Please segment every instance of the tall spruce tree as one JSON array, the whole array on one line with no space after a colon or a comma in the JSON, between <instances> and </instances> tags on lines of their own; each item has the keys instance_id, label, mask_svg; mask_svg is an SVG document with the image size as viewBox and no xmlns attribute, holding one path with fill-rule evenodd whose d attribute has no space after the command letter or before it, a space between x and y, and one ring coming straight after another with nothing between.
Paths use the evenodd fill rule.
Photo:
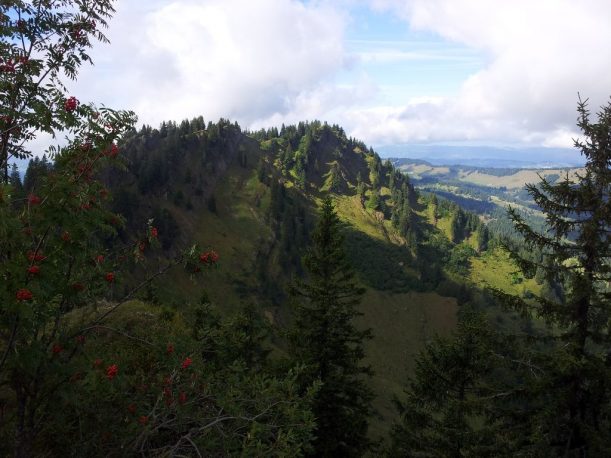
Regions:
<instances>
[{"instance_id":1,"label":"tall spruce tree","mask_svg":"<svg viewBox=\"0 0 611 458\"><path fill-rule=\"evenodd\" d=\"M365 202L366 188L361 176L361 172L357 172L357 194L359 198L360 203L364 208Z\"/></svg>"},{"instance_id":2,"label":"tall spruce tree","mask_svg":"<svg viewBox=\"0 0 611 458\"><path fill-rule=\"evenodd\" d=\"M482 421L487 415L488 399L498 394L498 390L489 383L489 373L496 365L494 350L497 345L494 333L487 324L484 315L468 308L461 315L457 329L451 338L438 337L428 344L417 358L414 373L405 390L404 399L394 401L402 420L392 427L389 456L429 457L500 456L499 450L495 451L494 433L495 421Z\"/></svg>"},{"instance_id":3,"label":"tall spruce tree","mask_svg":"<svg viewBox=\"0 0 611 458\"><path fill-rule=\"evenodd\" d=\"M525 315L542 318L548 326L537 338L537 346L532 343L533 336L528 336L531 350L529 368L524 365L521 398L528 400L523 411L511 420L514 432L528 439L524 451L532 456L543 454L547 456L611 456L611 291L609 287L611 275L611 104L602 107L597 122L591 122L586 100L578 102L578 125L582 132L582 139L574 142L586 160L585 169L572 180L568 175L554 184L544 179L537 185L528 185L527 190L547 218L547 232L538 232L529 226L515 209L510 209L510 216L517 230L524 238L526 246L543 252L543 262L526 259L514 251L513 255L525 273L532 275L538 270L544 273L550 283L562 284L565 300L559 301L538 297L534 302L497 292L502 301Z\"/></svg>"},{"instance_id":4,"label":"tall spruce tree","mask_svg":"<svg viewBox=\"0 0 611 458\"><path fill-rule=\"evenodd\" d=\"M292 291L298 302L295 323L291 336L291 352L295 362L305 368L301 381L304 390L320 380L321 385L314 401L313 411L316 418L316 439L314 443L314 456L333 457L351 457L360 456L367 451L370 443L367 437L368 419L371 409L372 394L366 383L372 372L370 368L362 364L364 353L363 342L371 337L371 330L357 330L353 320L361 314L356 310L364 290L354 281L354 274L347 261L343 245L344 239L341 233L341 224L331 201L328 197L323 204L318 224L312 235L312 244L303 260L308 275L306 281L293 286Z\"/></svg>"}]
</instances>

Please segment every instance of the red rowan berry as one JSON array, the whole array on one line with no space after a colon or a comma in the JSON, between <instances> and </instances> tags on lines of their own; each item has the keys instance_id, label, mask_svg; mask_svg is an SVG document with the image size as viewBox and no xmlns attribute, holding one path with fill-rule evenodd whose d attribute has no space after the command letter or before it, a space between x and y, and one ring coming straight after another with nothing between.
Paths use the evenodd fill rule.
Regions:
<instances>
[{"instance_id":1,"label":"red rowan berry","mask_svg":"<svg viewBox=\"0 0 611 458\"><path fill-rule=\"evenodd\" d=\"M27 289L23 288L24 289L19 289L16 294L16 299L19 301L28 301L33 299L33 296L32 292Z\"/></svg>"}]
</instances>

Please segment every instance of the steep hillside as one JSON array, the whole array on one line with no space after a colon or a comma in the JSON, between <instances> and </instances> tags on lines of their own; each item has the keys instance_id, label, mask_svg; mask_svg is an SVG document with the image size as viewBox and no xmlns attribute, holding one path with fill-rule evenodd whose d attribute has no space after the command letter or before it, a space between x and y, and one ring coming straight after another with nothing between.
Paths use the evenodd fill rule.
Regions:
<instances>
[{"instance_id":1,"label":"steep hillside","mask_svg":"<svg viewBox=\"0 0 611 458\"><path fill-rule=\"evenodd\" d=\"M304 273L301 261L322 195L332 193L338 213L345 223L346 247L351 262L368 290L362 304L362 326L373 329L374 338L367 347L368 359L376 373L373 381L379 418L372 426L373 435L383 435L395 414L390 402L411 372L414 357L432 335L448 333L456 323L457 304L470 299L469 278L472 261L487 249L488 232L478 218L447 202L418 195L409 178L357 140L347 138L340 127L315 122L256 132L246 132L226 120L206 125L201 118L188 122L163 124L159 130L146 127L132 133L123 146L128 161L126 170L107 177L115 192L114 208L125 216L128 222L124 237L129 237L130 230L145 225L148 218L154 218L167 256L191 241L216 250L220 255L219 269L210 273L203 288L183 273L174 273L156 283L142 298L187 311L205 291L216 305L227 312L250 303L281 330L291 321L290 300L286 294L288 283ZM282 339L275 340L280 355L283 351Z\"/></svg>"}]
</instances>

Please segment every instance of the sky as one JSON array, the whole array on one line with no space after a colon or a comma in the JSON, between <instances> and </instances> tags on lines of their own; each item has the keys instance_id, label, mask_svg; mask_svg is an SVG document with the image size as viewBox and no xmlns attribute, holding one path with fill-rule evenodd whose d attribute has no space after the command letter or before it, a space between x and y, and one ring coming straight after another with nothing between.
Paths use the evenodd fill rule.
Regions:
<instances>
[{"instance_id":1,"label":"sky","mask_svg":"<svg viewBox=\"0 0 611 458\"><path fill-rule=\"evenodd\" d=\"M107 33L112 45L97 44L91 53L96 66L82 69L79 80L68 87L78 99L136 111L140 122L155 126L164 120L180 120L201 115L209 122L224 116L252 129L317 119L341 125L347 133L375 147L418 144L467 145L510 147L570 147L578 133L575 126L577 97L589 98L592 111L609 101L611 83L611 0L147 0L119 0Z\"/></svg>"}]
</instances>

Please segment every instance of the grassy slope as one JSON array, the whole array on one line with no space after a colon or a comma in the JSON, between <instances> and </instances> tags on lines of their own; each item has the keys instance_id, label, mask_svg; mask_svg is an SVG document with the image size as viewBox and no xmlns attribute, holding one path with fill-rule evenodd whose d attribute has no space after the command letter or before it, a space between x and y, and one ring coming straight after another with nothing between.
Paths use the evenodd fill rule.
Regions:
<instances>
[{"instance_id":1,"label":"grassy slope","mask_svg":"<svg viewBox=\"0 0 611 458\"><path fill-rule=\"evenodd\" d=\"M233 309L245 300L237 289L238 282L242 282L253 289L256 285L251 275L259 245L273 237L265 218L266 209L269 203L269 189L257 181L254 170L232 166L215 191L217 210L215 214L206 209L190 211L181 208L173 208L173 212L181 228L191 236L193 241L198 243L201 248L212 247L220 254L219 269L206 272L203 281L192 282L182 272L176 271L171 275L169 281L164 281L164 285L170 285L165 294L169 297L182 297L192 301L196 301L204 288L213 301L224 308Z\"/></svg>"},{"instance_id":2,"label":"grassy slope","mask_svg":"<svg viewBox=\"0 0 611 458\"><path fill-rule=\"evenodd\" d=\"M375 373L372 384L376 397L374 405L378 415L371 423L371 432L374 437L383 437L387 435L389 427L397 417L397 413L392 404L392 397L401 393L406 381L413 370L415 357L423 348L427 340L438 334L448 335L455 326L457 307L455 299L441 296L433 292L420 293L414 292L398 294L369 288L362 301L360 325L371 327L374 336L367 346L367 363L371 365ZM370 211L362 208L357 197L336 197L336 206L339 216L351 226L382 242L389 243L402 243L391 228L388 220L381 221ZM407 266L396 267L405 270L405 275L415 275L414 271Z\"/></svg>"},{"instance_id":3,"label":"grassy slope","mask_svg":"<svg viewBox=\"0 0 611 458\"><path fill-rule=\"evenodd\" d=\"M188 210L168 204L188 239L196 241L203 247L214 247L221 255L220 269L207 272L202 282L194 283L179 271L162 281L164 290L159 293L162 298L183 298L176 305L180 307L197 300L204 288L214 302L222 308L230 310L245 302L255 302L269 319L273 319L275 312L269 303L258 299L252 292L257 286L253 270L260 248L270 244L273 235L266 217L269 201L269 188L259 182L253 169L232 165L215 189L217 212L213 213L206 209ZM376 373L371 383L376 395L374 404L379 416L372 421L372 434L376 437L384 437L396 415L391 399L400 393L413 368L414 359L427 340L438 334L448 334L455 327L457 307L455 299L443 297L433 292L393 293L389 291L378 291L370 288L362 301L360 326L372 328L374 339L367 344L367 360ZM336 198L337 213L351 228L386 246L400 245L405 242L392 230L389 220L380 220L379 215L362 208L357 197L341 196ZM532 280L516 285L510 283L511 272L515 270L506 256L493 252L473 259L470 280L477 286L496 286L521 295L524 287L536 289ZM440 218L435 227L447 236L450 228L450 218ZM396 266L408 276L419 275L411 267L401 264ZM418 213L433 226L431 210L426 207ZM250 164L256 164L257 156L248 159ZM387 195L389 190L383 189L381 195ZM288 189L293 185L290 181L285 184ZM275 264L272 256L269 265ZM321 186L325 178L320 177Z\"/></svg>"},{"instance_id":4,"label":"grassy slope","mask_svg":"<svg viewBox=\"0 0 611 458\"><path fill-rule=\"evenodd\" d=\"M456 301L452 298L445 298L433 293L419 293L395 294L370 288L363 299L361 309L364 315L358 324L373 329L374 338L367 346L367 360L375 372L372 384L376 397L375 407L380 416L372 421L372 434L377 437L385 436L396 414L391 402L393 396L400 393L405 382L413 367L414 357L422 348L425 340L436 334L446 334L454 327L456 319ZM272 235L265 218L266 209L269 197L269 189L258 182L252 169L232 167L215 192L217 207L217 214L208 211L192 212L181 209L175 212L179 217L179 224L190 227L200 245L214 247L221 255L220 270L208 272L204 278L204 287L214 302L227 309L235 308L240 302L257 300L250 296L242 297L236 289L237 281L255 287L252 272L258 247L262 239L269 239ZM335 199L340 217L354 228L383 243L399 243L400 239L392 232L388 221L379 221L372 212L362 209L357 197L343 197ZM179 273L171 280L176 280L181 294L196 300L202 286L188 281ZM406 266L404 270L409 275L415 274ZM268 304L259 304L264 310L268 310Z\"/></svg>"},{"instance_id":5,"label":"grassy slope","mask_svg":"<svg viewBox=\"0 0 611 458\"><path fill-rule=\"evenodd\" d=\"M539 295L542 287L536 283L534 279L525 279L523 275L518 273L518 269L511 261L507 253L498 248L481 255L483 256L472 259L470 280L480 288L491 287L499 288L507 293L520 296L527 290Z\"/></svg>"},{"instance_id":6,"label":"grassy slope","mask_svg":"<svg viewBox=\"0 0 611 458\"><path fill-rule=\"evenodd\" d=\"M375 437L386 437L391 423L398 418L397 413L392 404L393 396L400 395L410 374L413 370L415 357L423 347L427 340L438 334L446 335L455 327L457 306L455 298L442 297L435 293L419 293L415 292L396 294L369 289L364 298L361 309L364 314L359 324L372 328L374 338L367 344L367 362L375 372L372 382L372 386L376 396L374 407L378 416L371 421L371 434Z\"/></svg>"}]
</instances>

